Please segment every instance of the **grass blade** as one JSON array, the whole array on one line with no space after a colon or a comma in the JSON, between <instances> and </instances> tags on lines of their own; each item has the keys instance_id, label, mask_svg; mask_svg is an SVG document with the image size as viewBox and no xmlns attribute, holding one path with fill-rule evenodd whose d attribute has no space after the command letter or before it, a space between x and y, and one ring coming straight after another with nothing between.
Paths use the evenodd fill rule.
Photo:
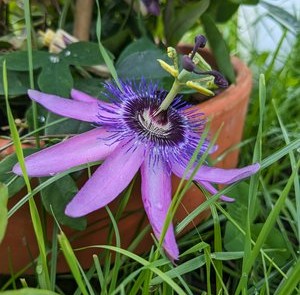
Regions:
<instances>
[{"instance_id":1,"label":"grass blade","mask_svg":"<svg viewBox=\"0 0 300 295\"><path fill-rule=\"evenodd\" d=\"M25 23L27 35L27 52L28 58L29 72L30 88L34 90L34 85L33 66L32 45L31 30L32 26L31 25L31 21L30 4L29 0L24 0ZM35 101L32 101L33 119L33 123L34 129L35 131L38 127L38 117L37 106ZM37 147L39 147L40 146L38 133L35 133Z\"/></svg>"},{"instance_id":2,"label":"grass blade","mask_svg":"<svg viewBox=\"0 0 300 295\"><path fill-rule=\"evenodd\" d=\"M250 182L248 197L247 224L246 222L246 235L244 247L244 251L243 268L242 272L245 272L246 265L251 252L251 226L254 214L254 211L256 206L260 172L259 172L251 177ZM262 148L263 126L263 119L265 110L266 92L265 79L264 75L260 75L259 84L259 123L257 135L254 149L253 158L253 163L257 162L260 163L262 158ZM247 285L248 280L247 276L242 276L240 282L242 290L245 292Z\"/></svg>"},{"instance_id":3,"label":"grass blade","mask_svg":"<svg viewBox=\"0 0 300 295\"><path fill-rule=\"evenodd\" d=\"M96 1L97 9L97 14L96 33L100 52L111 74L120 90L122 90L122 87L119 81L116 69L115 68L113 62L109 56L106 50L102 44L101 39L101 18L100 5L98 0Z\"/></svg>"},{"instance_id":4,"label":"grass blade","mask_svg":"<svg viewBox=\"0 0 300 295\"><path fill-rule=\"evenodd\" d=\"M37 241L40 254L40 262L38 270L38 278L42 288L47 289L51 288L49 273L47 263L46 248L42 226L38 211L35 203L33 198L29 198L29 204L31 217L34 230ZM31 186L28 175L26 171L24 156L21 143L19 136L10 107L8 99L8 86L6 66L6 62L4 59L3 66L3 81L5 96L6 107L8 120L9 125L17 156L22 172L27 189L29 195L32 191Z\"/></svg>"},{"instance_id":5,"label":"grass blade","mask_svg":"<svg viewBox=\"0 0 300 295\"><path fill-rule=\"evenodd\" d=\"M0 183L0 245L4 237L7 225L8 217L7 202L8 204L8 189L6 185L2 183Z\"/></svg>"},{"instance_id":6,"label":"grass blade","mask_svg":"<svg viewBox=\"0 0 300 295\"><path fill-rule=\"evenodd\" d=\"M24 288L19 290L7 291L1 292L2 295L58 295L60 294L52 291L39 289L31 288Z\"/></svg>"},{"instance_id":7,"label":"grass blade","mask_svg":"<svg viewBox=\"0 0 300 295\"><path fill-rule=\"evenodd\" d=\"M111 282L109 290L109 294L115 289L117 281L119 269L121 264L120 257L120 253L117 252L115 258L114 265L113 269L111 273ZM106 209L108 213L113 226L114 231L116 240L116 246L119 247L120 247L121 243L120 239L120 235L117 224L116 220L113 215L111 211L107 205Z\"/></svg>"},{"instance_id":8,"label":"grass blade","mask_svg":"<svg viewBox=\"0 0 300 295\"><path fill-rule=\"evenodd\" d=\"M61 232L58 236L58 240L65 258L69 266L75 280L83 295L89 295L89 293L86 288L85 282L82 278L79 267L79 263L69 242L67 238L63 232L61 230Z\"/></svg>"},{"instance_id":9,"label":"grass blade","mask_svg":"<svg viewBox=\"0 0 300 295\"><path fill-rule=\"evenodd\" d=\"M186 294L182 288L174 281L168 276L166 274L156 267L150 262L139 256L124 249L113 246L99 245L100 246L95 246L93 247L100 248L111 250L127 256L132 259L136 261L147 269L151 270L154 273L163 279L163 281L170 285L173 289L175 291L180 295L184 295Z\"/></svg>"},{"instance_id":10,"label":"grass blade","mask_svg":"<svg viewBox=\"0 0 300 295\"><path fill-rule=\"evenodd\" d=\"M285 280L283 282L277 289L275 293L275 295L287 295L294 294L295 288L300 282L300 275L299 277L300 271L300 260L299 258L297 262L292 269L288 274L288 278Z\"/></svg>"},{"instance_id":11,"label":"grass blade","mask_svg":"<svg viewBox=\"0 0 300 295\"><path fill-rule=\"evenodd\" d=\"M221 252L223 247L222 246L222 240L220 223L219 216L217 212L216 208L213 203L210 207L211 209L214 225L214 251L217 252ZM216 270L216 293L218 294L222 292L222 285L223 269L223 265L221 260L218 260L214 262L214 263Z\"/></svg>"},{"instance_id":12,"label":"grass blade","mask_svg":"<svg viewBox=\"0 0 300 295\"><path fill-rule=\"evenodd\" d=\"M280 196L276 202L273 208L264 224L252 250L250 254L245 263L244 271L244 275L248 275L262 247L268 236L272 230L276 222L278 216L285 203L285 201L294 182L294 180L297 175L300 164L300 160L299 160L296 167L294 168L292 173L288 180L288 181ZM235 293L235 294L239 294L242 287L242 281L240 281Z\"/></svg>"},{"instance_id":13,"label":"grass blade","mask_svg":"<svg viewBox=\"0 0 300 295\"><path fill-rule=\"evenodd\" d=\"M106 295L108 294L106 286L106 284L104 276L101 265L100 264L98 256L94 254L93 257L93 259L97 274L99 283L100 283L101 289L101 293L102 295Z\"/></svg>"},{"instance_id":14,"label":"grass blade","mask_svg":"<svg viewBox=\"0 0 300 295\"><path fill-rule=\"evenodd\" d=\"M298 240L299 252L300 250L300 184L297 178L295 178L294 182L295 196L296 208L297 212L296 217L296 221L298 232ZM287 130L286 129L279 114L278 109L274 100L273 99L273 104L277 117L279 123L285 140L286 144L290 144L291 141L290 141ZM294 153L292 151L288 153L290 157L291 166L294 167L296 166L296 161Z\"/></svg>"}]
</instances>

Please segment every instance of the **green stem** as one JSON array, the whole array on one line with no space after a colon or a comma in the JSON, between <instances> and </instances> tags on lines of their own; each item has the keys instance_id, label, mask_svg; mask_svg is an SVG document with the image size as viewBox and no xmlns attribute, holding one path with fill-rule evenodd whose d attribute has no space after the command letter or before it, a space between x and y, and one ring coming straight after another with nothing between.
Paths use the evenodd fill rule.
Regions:
<instances>
[{"instance_id":1,"label":"green stem","mask_svg":"<svg viewBox=\"0 0 300 295\"><path fill-rule=\"evenodd\" d=\"M181 90L182 86L177 79L176 79L173 84L171 89L168 94L165 98L161 104L159 108L159 112L166 110L167 110L170 105L176 96L179 92Z\"/></svg>"},{"instance_id":2,"label":"green stem","mask_svg":"<svg viewBox=\"0 0 300 295\"><path fill-rule=\"evenodd\" d=\"M25 0L24 3L25 19L27 35L27 43L28 61L29 67L30 89L34 89L33 65L32 47L31 28L31 24L30 5L29 0ZM34 129L35 131L38 127L38 122L37 118L38 116L37 107L36 103L32 100L33 121ZM39 149L40 146L39 137L38 133L35 134L36 141L36 145Z\"/></svg>"},{"instance_id":3,"label":"green stem","mask_svg":"<svg viewBox=\"0 0 300 295\"><path fill-rule=\"evenodd\" d=\"M161 104L157 113L161 112L162 111L167 110L169 106L170 106L174 99L177 95L182 89L186 81L186 77L189 73L189 72L183 69L179 74L177 78L174 81L170 91Z\"/></svg>"}]
</instances>

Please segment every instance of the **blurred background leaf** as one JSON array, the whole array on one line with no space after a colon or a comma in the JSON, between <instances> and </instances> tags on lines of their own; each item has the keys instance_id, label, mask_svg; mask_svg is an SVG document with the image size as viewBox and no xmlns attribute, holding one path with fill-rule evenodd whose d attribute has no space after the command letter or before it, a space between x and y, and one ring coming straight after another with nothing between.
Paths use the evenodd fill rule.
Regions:
<instances>
[{"instance_id":1,"label":"blurred background leaf","mask_svg":"<svg viewBox=\"0 0 300 295\"><path fill-rule=\"evenodd\" d=\"M51 214L53 213L57 221L61 224L66 225L70 227L78 230L82 230L86 228L87 222L85 217L75 218L68 217L64 213L66 205L69 203L78 191L76 184L70 175L66 175L53 183L49 185L41 191L41 196L42 202L47 211ZM40 183L45 181L49 178L40 178Z\"/></svg>"}]
</instances>

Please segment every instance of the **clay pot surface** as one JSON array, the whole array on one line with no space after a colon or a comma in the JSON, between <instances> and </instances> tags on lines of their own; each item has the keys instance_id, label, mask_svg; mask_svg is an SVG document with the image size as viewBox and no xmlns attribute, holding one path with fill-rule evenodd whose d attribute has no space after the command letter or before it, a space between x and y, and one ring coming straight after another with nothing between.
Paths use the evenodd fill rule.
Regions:
<instances>
[{"instance_id":1,"label":"clay pot surface","mask_svg":"<svg viewBox=\"0 0 300 295\"><path fill-rule=\"evenodd\" d=\"M217 141L218 149L211 157L216 158L229 148L239 143L241 139L250 92L252 84L252 78L250 70L238 59L233 56L232 61L236 74L236 84L232 85L216 96L200 104L193 106L193 108L212 118L210 134L214 134L223 123L223 128ZM9 264L10 259L14 271L19 270L31 262L35 259L38 253L36 240L33 233L28 204L26 204L9 219L6 235L0 247L0 273L10 273ZM148 222L144 211L140 193L140 188L138 183L136 186L123 215L118 224L121 237L121 247L126 249L139 232ZM105 209L100 209L88 216L89 227L83 232L75 231L68 228L63 229L71 241L74 235L79 236L72 243L73 248L95 245L105 245L107 240L108 225L111 224ZM175 216L174 224L176 224L187 216L187 212L191 212L201 204L206 199L197 188L193 185L186 194ZM102 250L94 248L75 252L83 268L89 268L92 263L92 254L97 254ZM218 167L227 168L234 168L237 164L239 151L236 148L217 164ZM140 244L136 250L137 253L147 252L154 243L149 233ZM205 212L196 218L185 230L185 232L191 229L198 224L209 215L209 212ZM58 261L57 272L69 272L69 269L65 262L64 258L60 255ZM120 196L108 206L114 214L118 207ZM180 180L174 176L172 181L173 189L175 193ZM19 199L14 197L10 200L10 207ZM27 273L34 273L34 267L27 269ZM181 50L190 50L190 47L187 48L182 45ZM51 229L48 233L48 239L51 240ZM203 53L211 58L207 52Z\"/></svg>"},{"instance_id":2,"label":"clay pot surface","mask_svg":"<svg viewBox=\"0 0 300 295\"><path fill-rule=\"evenodd\" d=\"M15 151L14 146L10 144L11 142L11 140L4 138L0 138L0 161L6 157L7 156L11 154ZM25 148L29 148L32 147L32 144L28 143L22 145L24 149Z\"/></svg>"}]
</instances>

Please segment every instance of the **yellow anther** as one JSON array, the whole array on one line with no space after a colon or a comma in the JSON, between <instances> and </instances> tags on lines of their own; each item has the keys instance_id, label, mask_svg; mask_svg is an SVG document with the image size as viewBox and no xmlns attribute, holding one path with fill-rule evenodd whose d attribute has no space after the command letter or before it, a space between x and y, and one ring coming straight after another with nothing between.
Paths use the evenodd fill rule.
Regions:
<instances>
[{"instance_id":1,"label":"yellow anther","mask_svg":"<svg viewBox=\"0 0 300 295\"><path fill-rule=\"evenodd\" d=\"M208 89L203 87L199 84L195 82L191 81L187 81L189 82L186 82L186 86L188 86L190 88L194 89L198 92L204 95L209 96L214 96L214 92L213 92Z\"/></svg>"},{"instance_id":2,"label":"yellow anther","mask_svg":"<svg viewBox=\"0 0 300 295\"><path fill-rule=\"evenodd\" d=\"M164 61L160 59L157 59L157 60L160 64L160 65L163 69L169 73L174 77L177 78L179 74L178 70L174 68L175 67L170 65Z\"/></svg>"}]
</instances>

